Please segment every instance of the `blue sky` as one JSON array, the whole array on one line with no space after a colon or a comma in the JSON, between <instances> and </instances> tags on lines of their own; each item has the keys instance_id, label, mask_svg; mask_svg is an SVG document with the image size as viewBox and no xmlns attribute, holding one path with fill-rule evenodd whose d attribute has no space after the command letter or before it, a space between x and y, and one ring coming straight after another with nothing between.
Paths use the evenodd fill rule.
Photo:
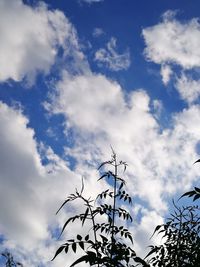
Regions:
<instances>
[{"instance_id":1,"label":"blue sky","mask_svg":"<svg viewBox=\"0 0 200 267\"><path fill-rule=\"evenodd\" d=\"M24 263L33 266L40 264L56 266L66 265L73 260L73 255L67 258L61 257L52 263L49 261L62 240L56 242L56 234L67 217L71 215L73 210L80 211L80 206L76 205L57 216L55 212L66 196L81 184L81 177L84 176L89 195L94 195L107 186L103 182L96 186L98 175L96 169L99 163L109 158L111 152L110 145L114 148L119 158L127 162L129 166L126 175L129 191L135 198L133 213L137 219L131 229L135 238L135 248L142 256L155 226L162 222L170 207L170 201L198 183L199 166L191 164L199 157L200 93L200 44L199 1L152 1L112 0L76 0L42 1L0 0L0 148L0 223L1 249L8 248ZM72 231L76 232L79 226L75 224L64 234L63 239L68 237ZM159 238L155 238L151 242L159 242Z\"/></svg>"}]
</instances>

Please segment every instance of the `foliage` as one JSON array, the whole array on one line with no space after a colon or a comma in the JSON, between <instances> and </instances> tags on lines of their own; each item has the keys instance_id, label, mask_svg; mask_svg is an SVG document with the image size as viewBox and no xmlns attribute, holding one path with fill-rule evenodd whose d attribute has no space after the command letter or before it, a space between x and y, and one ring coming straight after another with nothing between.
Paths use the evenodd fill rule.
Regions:
<instances>
[{"instance_id":1,"label":"foliage","mask_svg":"<svg viewBox=\"0 0 200 267\"><path fill-rule=\"evenodd\" d=\"M147 256L147 258L151 256L150 261L150 265L158 267L196 267L200 266L200 221L199 210L200 210L198 206L185 206L179 207L173 202L175 210L171 215L166 221L166 223L157 226L154 233L162 234L162 238L165 239L164 243L159 246L151 246L151 249Z\"/></svg>"},{"instance_id":2,"label":"foliage","mask_svg":"<svg viewBox=\"0 0 200 267\"><path fill-rule=\"evenodd\" d=\"M125 180L119 176L119 169L122 167L125 173L127 165L124 161L118 161L114 150L111 159L111 160L103 162L99 167L100 175L101 173L99 180L104 179L109 180L113 187L102 192L97 196L95 201L90 198L83 197L84 183L80 192L77 190L66 199L59 209L58 212L67 204L78 199L82 200L85 207L85 211L68 219L63 226L61 233L62 234L68 224L78 220L81 224L83 226L91 224L91 231L84 236L78 234L73 238L68 240L62 245L59 248L56 252L53 260L62 252L68 253L70 248L75 254L79 248L83 251L83 256L79 257L71 266L72 267L83 262L89 263L90 266L123 267L133 267L141 263L144 266L149 266L139 257L137 257L135 252L129 243L133 244L133 239L132 235L124 225L119 223L122 221L117 218L121 218L124 223L132 223L132 218L128 210L120 207L120 203L131 205L132 199L125 189ZM102 223L99 222L102 216L106 218L106 222ZM108 166L112 170L105 170Z\"/></svg>"},{"instance_id":3,"label":"foliage","mask_svg":"<svg viewBox=\"0 0 200 267\"><path fill-rule=\"evenodd\" d=\"M162 234L162 237L164 240L163 244L159 246L150 246L150 251L146 257L149 258L149 262L151 266L160 267L200 267L200 207L196 205L185 206L179 207L173 202L174 207L174 211L164 224L157 226L153 234ZM200 198L200 188L194 186L194 190L184 193L179 199L186 197L193 198L193 202ZM200 162L199 158L194 164Z\"/></svg>"}]
</instances>

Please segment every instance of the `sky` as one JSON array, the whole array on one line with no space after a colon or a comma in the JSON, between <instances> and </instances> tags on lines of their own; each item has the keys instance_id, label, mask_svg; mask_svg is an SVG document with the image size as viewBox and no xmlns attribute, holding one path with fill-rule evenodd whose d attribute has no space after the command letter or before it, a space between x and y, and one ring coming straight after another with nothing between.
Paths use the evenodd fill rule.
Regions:
<instances>
[{"instance_id":1,"label":"sky","mask_svg":"<svg viewBox=\"0 0 200 267\"><path fill-rule=\"evenodd\" d=\"M97 169L100 163L110 158L112 145L120 160L126 161L128 166L125 176L128 191L133 197L134 203L132 209L134 222L130 229L133 233L135 250L143 257L148 245L160 241L159 237L149 240L155 226L162 223L171 208L171 199L176 199L194 185L198 185L200 166L192 163L199 158L200 150L200 29L199 14L200 4L198 0L189 1L181 0L146 1L120 0L51 0L45 1L27 0L0 0L0 185L0 248L2 252L6 247L25 266L68 266L75 256L71 253L67 258L64 254L52 262L50 261L59 245L74 233L87 231L74 224L58 240L58 234L65 220L82 209L78 203L68 207L56 216L56 211L68 195L81 186L81 179L84 177L86 191L85 196L93 196L110 185L102 181L97 186L98 173Z\"/></svg>"}]
</instances>

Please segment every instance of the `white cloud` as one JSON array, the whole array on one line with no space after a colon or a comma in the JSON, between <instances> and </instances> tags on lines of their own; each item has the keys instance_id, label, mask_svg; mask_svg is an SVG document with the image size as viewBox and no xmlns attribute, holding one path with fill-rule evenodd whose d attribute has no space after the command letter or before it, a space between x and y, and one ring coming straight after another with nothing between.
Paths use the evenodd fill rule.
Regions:
<instances>
[{"instance_id":1,"label":"white cloud","mask_svg":"<svg viewBox=\"0 0 200 267\"><path fill-rule=\"evenodd\" d=\"M162 108L161 103L154 100L152 103L147 93L143 90L136 90L126 96L127 102L119 84L107 79L104 75L91 74L90 76L84 75L71 76L64 71L62 80L57 83L55 95L51 95L51 101L49 104L49 112L63 114L66 119L66 134L70 128L76 136L73 148L65 147L66 154L75 158L77 162L76 168L76 172L85 174L90 170L90 166L108 159L110 154L109 143L113 146L120 159L124 160L130 164L125 175L128 186L128 190L133 196L137 196L146 204L141 215L141 223L135 222L133 231L135 239L135 249L140 253L145 254L146 245L156 242L160 242L160 238L158 237L151 241L148 240L152 233L155 225L162 222L162 218L167 212L168 207L167 200L177 193L181 194L187 190L197 180L199 171L198 166L192 166L192 163L198 158L196 150L199 141L200 105L193 105L179 113L173 115L169 127L163 129L155 118L160 116L156 113L152 112L151 106ZM134 217L134 219L137 215L137 210Z\"/></svg>"},{"instance_id":2,"label":"white cloud","mask_svg":"<svg viewBox=\"0 0 200 267\"><path fill-rule=\"evenodd\" d=\"M198 19L194 18L189 21L183 21L185 22L178 21L175 17L176 12L168 11L164 13L162 21L158 24L151 27L145 28L142 32L145 41L146 47L144 51L146 59L161 65L161 74L163 83L167 85L171 77L175 76L176 78L175 88L177 89L179 93L181 98L190 104L196 100L199 96L199 88L198 84L200 82L188 77L184 74L179 78L179 74L176 74L176 70L172 70L172 65L179 65L181 68L183 74L185 70L195 70L200 67L200 24Z\"/></svg>"},{"instance_id":3,"label":"white cloud","mask_svg":"<svg viewBox=\"0 0 200 267\"><path fill-rule=\"evenodd\" d=\"M156 118L159 120L161 114L163 109L163 105L162 101L161 101L157 99L154 99L152 105L153 103L153 112Z\"/></svg>"},{"instance_id":4,"label":"white cloud","mask_svg":"<svg viewBox=\"0 0 200 267\"><path fill-rule=\"evenodd\" d=\"M127 161L131 165L131 169L128 173L129 179L129 189L148 203L150 207L158 211L163 211L167 209L166 202L167 196L174 193L178 190L182 191L187 189L196 178L196 169L191 169L191 163L197 157L195 147L198 142L198 132L196 127L200 122L200 110L199 106L191 106L191 108L175 115L171 123L172 128L162 130L155 118L155 114L151 111L150 106L151 102L146 92L141 90L130 93L128 102L126 102L121 87L115 82L109 81L106 77L101 75L79 76L72 77L65 72L62 80L57 85L57 90L50 103L49 110L54 113L62 113L66 118L66 125L67 129L72 128L76 136L76 143L74 148L66 149L67 153L76 158L82 168L85 161L92 161L93 158L104 160L109 151L108 144L112 144L122 159Z\"/></svg>"},{"instance_id":5,"label":"white cloud","mask_svg":"<svg viewBox=\"0 0 200 267\"><path fill-rule=\"evenodd\" d=\"M175 17L174 13L169 11L164 14L163 19L160 23L154 26L146 28L142 31L143 36L147 47L145 49L145 55L147 59L154 62L158 64L163 64L174 63L180 65L182 68L187 69L195 68L200 66L200 25L198 19L194 17L191 21L180 23Z\"/></svg>"},{"instance_id":6,"label":"white cloud","mask_svg":"<svg viewBox=\"0 0 200 267\"><path fill-rule=\"evenodd\" d=\"M50 163L46 166L42 166L40 156L37 150L37 143L34 137L34 131L27 127L28 121L26 117L22 115L21 111L9 107L1 102L0 105L0 145L1 149L0 160L0 219L0 231L6 239L3 246L14 251L18 256L23 255L30 254L29 262L50 260L56 248L57 244L51 237L49 229L50 226L58 227L60 225L56 221L55 213L61 203L66 195L67 189L72 192L75 186L79 186L81 180L80 176L70 171L64 162L49 149L45 153L48 158ZM46 244L49 243L49 248Z\"/></svg>"},{"instance_id":7,"label":"white cloud","mask_svg":"<svg viewBox=\"0 0 200 267\"><path fill-rule=\"evenodd\" d=\"M1 134L1 157L0 161L1 167L1 172L0 176L1 184L0 193L1 203L1 212L5 213L1 215L1 232L14 236L23 242L29 236L33 241L41 236L42 238L46 236L47 233L44 227L39 226L45 223L43 215L39 220L34 219L36 211L35 208L34 198L37 199L37 192L32 192L35 182L33 178L41 176L44 171L40 163L40 159L37 154L35 143L33 139L34 132L30 129L26 129L27 119L18 112L9 108L5 105L1 103L0 108ZM19 140L23 140L23 146ZM20 230L23 235L19 236ZM40 211L38 215L40 216Z\"/></svg>"},{"instance_id":8,"label":"white cloud","mask_svg":"<svg viewBox=\"0 0 200 267\"><path fill-rule=\"evenodd\" d=\"M128 69L131 63L130 60L130 55L129 50L127 50L123 53L119 53L115 50L117 50L117 45L116 43L117 41L113 36L108 43L107 42L106 48L102 48L95 52L95 59L98 63L100 66L105 64L105 66L111 70L116 71L122 70L124 69Z\"/></svg>"},{"instance_id":9,"label":"white cloud","mask_svg":"<svg viewBox=\"0 0 200 267\"><path fill-rule=\"evenodd\" d=\"M57 81L55 95L52 93L50 102L46 104L46 108L53 114L61 113L65 116L66 134L70 128L76 137L74 148L65 147L66 155L74 156L77 161L74 172L70 171L66 162L59 158L51 149L40 145L41 154L45 155L49 161L48 166L43 166L37 148L38 144L34 138L34 131L27 126L28 122L27 118L19 111L1 103L0 108L0 145L1 149L0 170L0 208L1 214L0 231L6 236L7 240L4 244L10 248L13 246L20 251L22 245L25 256L29 251L32 259L38 258L32 265L38 265L37 260L44 258L50 258L55 250L55 240L51 241L50 228L54 229L65 221L66 213L61 214L56 223L54 215L55 211L66 195L72 192L74 187L80 185L80 176L85 173L86 179L86 188L89 188L88 193L94 194L101 189L101 185L97 188L95 179L97 174L88 163L100 162L107 159L110 153L109 144L113 146L120 158L128 162L129 166L126 176L130 193L137 196L148 204L141 217L141 225L137 225L134 231L137 241L137 249L141 251L140 233L143 231L152 233L152 226L162 221L162 216L167 207L167 198L178 191L184 192L198 176L198 166L192 167L191 164L197 157L195 149L199 139L200 109L199 105L193 105L179 113L174 115L169 128L162 130L151 109L151 100L145 90L135 90L125 97L120 85L104 76L92 73L88 65L86 69L75 74L64 71L61 81ZM129 63L128 56L122 64L120 55L116 54L116 39L112 39L104 53L109 58L104 62L116 70ZM7 77L17 80L28 74L23 64L19 72L21 64L15 65L14 72L8 71ZM71 48L77 56L78 70L85 57L79 52L76 35L72 34L75 45L65 47L65 54ZM48 11L45 6L40 6L34 10L26 6L30 15L35 12L49 12L59 23L61 14L57 17L56 13ZM41 63L36 67L47 72L55 58L53 57L45 66ZM18 8L24 10L25 6L20 2L9 1L9 4L21 3ZM77 204L72 210L66 210L68 215L79 208ZM153 101L154 107L160 107L160 103ZM56 264L64 262L62 256ZM165 80L169 78L165 70ZM73 224L72 228L76 230L77 225ZM169 64L163 60L160 64ZM51 46L54 38L49 41ZM61 31L56 37L60 38ZM60 45L64 42L61 37ZM30 66L29 72L34 71ZM22 55L18 54L20 61ZM145 240L143 235L141 240Z\"/></svg>"},{"instance_id":10,"label":"white cloud","mask_svg":"<svg viewBox=\"0 0 200 267\"><path fill-rule=\"evenodd\" d=\"M74 147L66 149L66 153L75 157L77 164L74 172L70 171L65 162L55 155L51 149L40 146L41 153L49 159L49 166L43 166L37 151L38 144L34 138L34 131L27 127L28 121L20 112L1 103L0 109L1 157L0 180L1 184L0 193L0 210L5 213L1 216L0 230L9 239L4 245L10 247L14 246L18 253L29 254L35 261L33 265L38 261L50 259L58 244L51 238L49 227L53 229L64 222L66 218L66 212L61 213L56 224L54 214L64 197L73 191L74 186L80 186L80 175L87 177L85 187L89 188L88 193L93 195L102 188L100 183L97 189L96 178L98 173L90 168L93 164L107 159L110 153L108 144L112 145L121 159L127 161L129 165L126 176L129 191L133 196L137 196L148 204L142 214L141 223L134 226L134 234L136 241L136 249L141 252L144 245L141 241L147 244L148 238L152 233L154 225L161 222L163 213L167 208L167 198L178 190L184 192L198 176L198 166L192 167L192 163L197 157L195 149L199 139L200 107L194 105L175 115L171 123L172 127L161 130L150 109L151 100L144 90L138 90L131 93L127 103L123 94L122 89L117 83L109 80L103 75L82 75L72 76L64 71L62 80L57 84L56 94L52 96L51 111L55 113L62 113L66 118L66 127L71 129L76 136L76 142ZM68 216L81 208L78 204L66 210ZM53 264L58 265L64 261L62 257L58 257L58 260ZM73 224L72 228L76 233L77 225ZM66 261L72 261L71 256Z\"/></svg>"},{"instance_id":11,"label":"white cloud","mask_svg":"<svg viewBox=\"0 0 200 267\"><path fill-rule=\"evenodd\" d=\"M183 75L179 78L177 78L177 81L175 85L182 99L186 101L190 104L197 100L199 98L200 94L200 80L195 80L189 77L184 74L181 74Z\"/></svg>"},{"instance_id":12,"label":"white cloud","mask_svg":"<svg viewBox=\"0 0 200 267\"><path fill-rule=\"evenodd\" d=\"M37 6L33 7L26 5L20 0L0 0L0 34L1 38L0 47L0 81L3 82L9 79L13 79L15 81L20 81L25 77L28 79L29 83L33 83L36 73L40 71L46 74L50 71L51 66L55 63L57 54L60 48L64 49L64 55L70 54L73 46L73 51L77 50L77 45L76 32L68 20L61 11L56 10L50 11L44 3L40 2Z\"/></svg>"},{"instance_id":13,"label":"white cloud","mask_svg":"<svg viewBox=\"0 0 200 267\"><path fill-rule=\"evenodd\" d=\"M103 75L82 75L72 76L65 72L63 74L63 79L57 84L57 88L59 96L54 104L54 109L53 109L55 113L64 113L66 116L68 125L78 127L82 130L86 131L89 129L94 133L101 131L105 127L107 127L105 119L105 115L108 118L115 115L120 114L123 103L122 93L118 84L105 78Z\"/></svg>"},{"instance_id":14,"label":"white cloud","mask_svg":"<svg viewBox=\"0 0 200 267\"><path fill-rule=\"evenodd\" d=\"M162 80L165 86L166 85L167 85L170 80L170 76L172 75L172 71L169 65L162 65L161 68L161 72Z\"/></svg>"},{"instance_id":15,"label":"white cloud","mask_svg":"<svg viewBox=\"0 0 200 267\"><path fill-rule=\"evenodd\" d=\"M56 261L51 264L49 263L60 243L57 239L52 237L51 231L58 231L69 216L74 215L75 211L82 212L82 208L77 204L68 209L63 210L58 216L55 216L55 212L68 195L74 191L75 187L81 188L81 176L77 169L74 173L68 168L67 163L54 153L50 147L46 147L42 144L38 144L35 138L34 130L28 127L29 120L23 115L21 110L8 106L0 101L0 145L1 149L0 158L0 226L0 231L5 239L1 245L1 249L5 248L10 250L24 265L35 266L41 263L46 265L61 266L58 264L66 264L66 258L61 256ZM95 196L103 187L104 183L100 183L97 188L96 183L97 171L84 167L85 181L85 186L91 190L85 192ZM63 236L71 235L72 232L76 233L78 225L73 223ZM71 253L67 258L67 263L71 264L75 256ZM42 156L48 160L48 164L44 166L41 162ZM84 229L79 229L81 234ZM37 152L39 146L40 154ZM83 167L81 173L83 175Z\"/></svg>"},{"instance_id":16,"label":"white cloud","mask_svg":"<svg viewBox=\"0 0 200 267\"><path fill-rule=\"evenodd\" d=\"M149 245L150 237L152 236L153 232L153 230L150 236L149 232L149 228L150 229L154 230L157 225L160 225L164 223L164 222L163 218L159 214L154 211L150 211L140 206L142 217L140 222L132 227L130 229L134 236L134 239L135 249L141 257L145 257L147 255L146 250ZM158 245L161 243L161 239L159 235L154 235L151 239L151 245Z\"/></svg>"}]
</instances>

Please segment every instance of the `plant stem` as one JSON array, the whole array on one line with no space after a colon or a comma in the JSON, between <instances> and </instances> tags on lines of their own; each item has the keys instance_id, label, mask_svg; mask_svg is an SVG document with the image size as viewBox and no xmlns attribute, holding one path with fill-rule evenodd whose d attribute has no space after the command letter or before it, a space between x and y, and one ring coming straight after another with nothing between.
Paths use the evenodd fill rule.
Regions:
<instances>
[{"instance_id":1,"label":"plant stem","mask_svg":"<svg viewBox=\"0 0 200 267\"><path fill-rule=\"evenodd\" d=\"M91 216L91 217L93 228L94 237L95 243L97 246L97 237L95 228L95 224L94 215L92 213L92 209L90 204L89 201L80 194L79 193L79 197L82 198L82 199L86 204L89 209ZM97 259L98 257L98 248L96 247L95 248L97 255ZM99 263L97 263L97 266L99 267Z\"/></svg>"},{"instance_id":2,"label":"plant stem","mask_svg":"<svg viewBox=\"0 0 200 267\"><path fill-rule=\"evenodd\" d=\"M95 228L95 224L94 215L92 214L92 210L91 206L87 200L87 205L90 211L92 223L93 225L93 230L95 243L97 246L97 237ZM96 245L95 249L97 254L97 259L98 257L98 249ZM97 266L99 267L99 263L97 263Z\"/></svg>"},{"instance_id":3,"label":"plant stem","mask_svg":"<svg viewBox=\"0 0 200 267\"><path fill-rule=\"evenodd\" d=\"M117 169L118 165L117 164L116 156L114 153L114 197L113 206L112 221L112 233L111 237L112 247L113 249L114 234L115 218L116 201L116 197L117 181ZM111 259L113 255L112 253L113 253L111 249Z\"/></svg>"}]
</instances>

